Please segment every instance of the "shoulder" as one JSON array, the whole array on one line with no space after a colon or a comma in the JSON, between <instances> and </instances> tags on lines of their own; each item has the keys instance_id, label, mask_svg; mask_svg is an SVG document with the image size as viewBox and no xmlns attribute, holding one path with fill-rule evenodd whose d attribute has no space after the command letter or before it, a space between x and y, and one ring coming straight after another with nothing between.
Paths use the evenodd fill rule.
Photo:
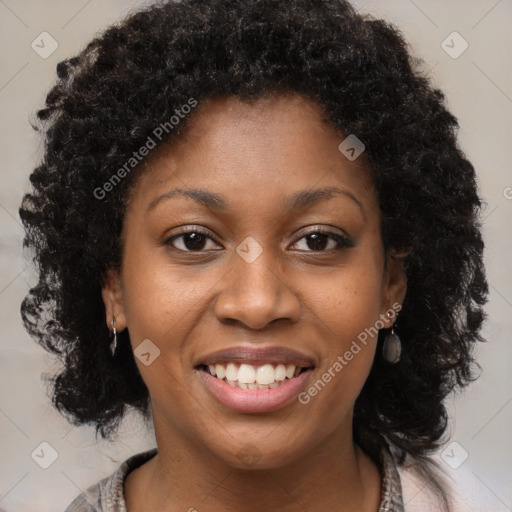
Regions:
<instances>
[{"instance_id":1,"label":"shoulder","mask_svg":"<svg viewBox=\"0 0 512 512\"><path fill-rule=\"evenodd\" d=\"M429 475L446 484L442 476L431 472L421 472L422 465L413 461L402 452L392 445L385 445L382 450L380 456L380 464L382 472L382 500L379 512L439 512L446 509L430 484Z\"/></svg>"},{"instance_id":2,"label":"shoulder","mask_svg":"<svg viewBox=\"0 0 512 512\"><path fill-rule=\"evenodd\" d=\"M450 512L488 512L492 510L501 510L502 502L492 490L480 480L471 467L462 466L455 470L448 470L442 474L450 499ZM406 512L437 512L442 509L438 506L435 495L424 480L410 467L399 467L398 470L400 474L403 487L403 493ZM435 460L441 463L441 458L436 456Z\"/></svg>"},{"instance_id":3,"label":"shoulder","mask_svg":"<svg viewBox=\"0 0 512 512\"><path fill-rule=\"evenodd\" d=\"M393 454L386 444L380 450L378 463L382 477L381 502L378 512L404 512L401 481L397 466Z\"/></svg>"},{"instance_id":4,"label":"shoulder","mask_svg":"<svg viewBox=\"0 0 512 512\"><path fill-rule=\"evenodd\" d=\"M395 459L402 461L397 465L402 487L405 512L438 512L442 511L457 512L468 510L467 506L460 509L460 504L454 488L454 482L438 453L434 454L425 460L421 461L404 453L399 456L399 450L395 451Z\"/></svg>"},{"instance_id":5,"label":"shoulder","mask_svg":"<svg viewBox=\"0 0 512 512\"><path fill-rule=\"evenodd\" d=\"M148 451L137 454L124 461L114 473L88 488L85 492L76 497L72 503L63 512L126 512L124 497L124 482L129 473L149 460L157 453L157 449L155 448Z\"/></svg>"}]
</instances>

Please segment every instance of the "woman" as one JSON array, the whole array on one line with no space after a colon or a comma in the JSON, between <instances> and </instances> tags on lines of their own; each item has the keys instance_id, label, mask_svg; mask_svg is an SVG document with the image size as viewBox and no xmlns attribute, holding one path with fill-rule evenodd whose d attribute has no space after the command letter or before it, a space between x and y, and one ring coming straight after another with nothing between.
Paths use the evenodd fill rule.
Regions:
<instances>
[{"instance_id":1,"label":"woman","mask_svg":"<svg viewBox=\"0 0 512 512\"><path fill-rule=\"evenodd\" d=\"M30 177L34 190L25 196L20 211L26 230L26 244L34 249L41 279L21 305L25 325L41 344L64 360L65 368L54 380L54 405L77 424L94 424L101 435L111 439L127 408L132 406L154 422L157 449L131 457L115 473L77 498L66 510L159 510L404 511L399 469L411 465L445 511L450 507L449 492L429 455L442 443L448 420L443 401L453 389L472 380L472 346L479 340L487 291L478 218L480 205L473 168L456 145L456 120L445 108L442 95L413 67L400 32L384 22L357 14L346 1L186 0L156 4L132 15L94 40L77 57L58 63L58 81L38 115L47 136L44 160Z\"/></svg>"}]
</instances>

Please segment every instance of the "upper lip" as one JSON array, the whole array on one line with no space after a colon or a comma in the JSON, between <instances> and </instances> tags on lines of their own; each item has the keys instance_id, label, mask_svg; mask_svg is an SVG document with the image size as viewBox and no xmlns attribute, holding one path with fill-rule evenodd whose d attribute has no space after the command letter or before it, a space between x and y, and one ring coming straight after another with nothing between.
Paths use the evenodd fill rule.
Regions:
<instances>
[{"instance_id":1,"label":"upper lip","mask_svg":"<svg viewBox=\"0 0 512 512\"><path fill-rule=\"evenodd\" d=\"M224 349L211 353L201 358L196 366L205 365L212 365L232 362L241 364L243 363L256 365L268 363L283 364L291 364L297 367L308 368L314 366L313 361L311 358L295 350L281 346L262 347L244 346L235 347Z\"/></svg>"}]
</instances>

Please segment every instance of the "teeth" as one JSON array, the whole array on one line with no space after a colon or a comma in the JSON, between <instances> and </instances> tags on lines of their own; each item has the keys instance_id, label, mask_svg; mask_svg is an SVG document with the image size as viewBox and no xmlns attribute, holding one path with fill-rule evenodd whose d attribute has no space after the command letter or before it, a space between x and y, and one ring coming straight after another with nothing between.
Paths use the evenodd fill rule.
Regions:
<instances>
[{"instance_id":1,"label":"teeth","mask_svg":"<svg viewBox=\"0 0 512 512\"><path fill-rule=\"evenodd\" d=\"M225 370L224 366L219 364L216 364L215 367L215 374L210 371L211 374L215 376L215 375L220 379L224 379L226 373ZM210 365L209 368L211 368Z\"/></svg>"},{"instance_id":2,"label":"teeth","mask_svg":"<svg viewBox=\"0 0 512 512\"><path fill-rule=\"evenodd\" d=\"M226 368L225 377L228 381L236 381L238 377L238 370L235 364L231 363L229 363Z\"/></svg>"},{"instance_id":3,"label":"teeth","mask_svg":"<svg viewBox=\"0 0 512 512\"><path fill-rule=\"evenodd\" d=\"M279 364L275 367L269 363L259 366L243 363L239 365L232 363L222 364L208 365L208 369L211 375L226 381L229 385L243 389L251 389L256 390L273 389L282 384L285 379L290 379L298 376L303 368L290 364L289 365Z\"/></svg>"},{"instance_id":4,"label":"teeth","mask_svg":"<svg viewBox=\"0 0 512 512\"><path fill-rule=\"evenodd\" d=\"M248 364L241 364L238 370L238 379L239 383L247 384L255 382L256 378L256 372L253 366ZM261 384L265 383L257 381ZM272 381L274 380L272 377Z\"/></svg>"},{"instance_id":5,"label":"teeth","mask_svg":"<svg viewBox=\"0 0 512 512\"><path fill-rule=\"evenodd\" d=\"M287 365L286 370L286 377L290 379L293 378L295 370L295 366L293 365Z\"/></svg>"},{"instance_id":6,"label":"teeth","mask_svg":"<svg viewBox=\"0 0 512 512\"><path fill-rule=\"evenodd\" d=\"M266 364L260 367L259 367L256 373L256 380L258 384L265 385L272 384L275 380L275 371L271 364Z\"/></svg>"},{"instance_id":7,"label":"teeth","mask_svg":"<svg viewBox=\"0 0 512 512\"><path fill-rule=\"evenodd\" d=\"M286 370L286 366L282 364L280 364L276 367L275 374L275 380L277 381L281 381L285 379L287 375Z\"/></svg>"}]
</instances>

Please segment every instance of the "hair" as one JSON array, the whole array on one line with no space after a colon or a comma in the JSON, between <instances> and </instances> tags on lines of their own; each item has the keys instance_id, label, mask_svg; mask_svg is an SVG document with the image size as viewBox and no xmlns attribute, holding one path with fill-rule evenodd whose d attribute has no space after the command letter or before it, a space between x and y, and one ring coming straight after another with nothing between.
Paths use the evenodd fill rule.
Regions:
<instances>
[{"instance_id":1,"label":"hair","mask_svg":"<svg viewBox=\"0 0 512 512\"><path fill-rule=\"evenodd\" d=\"M24 245L32 248L40 279L22 302L21 312L26 329L64 364L59 374L52 377L53 404L75 424L93 424L102 437L111 439L128 407L149 415L149 393L135 364L126 329L118 334L119 346L114 359L108 350L109 336L101 290L107 270L120 268L124 210L137 175L144 165L113 183L112 177L155 133L155 128L167 122L161 147L182 135L194 113L169 129L169 120L184 104L234 96L248 102L278 94L296 93L318 104L334 129L345 135L354 134L366 145L365 154L381 210L381 235L386 253L399 255L406 271L408 291L395 327L402 341L402 360L394 365L384 360L379 349L369 376L354 406L354 438L373 458L386 441L417 460L427 461L442 439L448 425L444 399L455 388L462 388L474 379L473 345L482 339L480 332L488 290L483 264L483 244L479 222L480 206L474 168L459 148L456 138L458 121L446 108L443 93L432 85L410 54L401 32L387 22L358 14L348 2L341 0L186 0L159 2L133 13L92 40L78 55L57 64L57 81L46 97L46 107L37 112L37 129L44 134L45 149L41 164L30 175L32 191L24 196L19 212L26 231ZM96 192L110 181L112 188L99 199ZM380 331L378 349L388 330Z\"/></svg>"}]
</instances>

